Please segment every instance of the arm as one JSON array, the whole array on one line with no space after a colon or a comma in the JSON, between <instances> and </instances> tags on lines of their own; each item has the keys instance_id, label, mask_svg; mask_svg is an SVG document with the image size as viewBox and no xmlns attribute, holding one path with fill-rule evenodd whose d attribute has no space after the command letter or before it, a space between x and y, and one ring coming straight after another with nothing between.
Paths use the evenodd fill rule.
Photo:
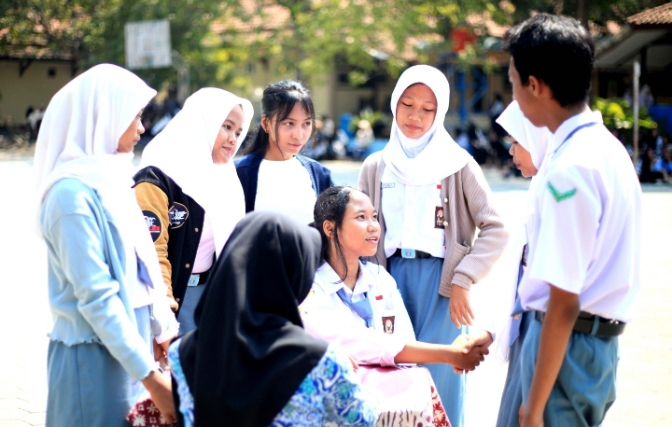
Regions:
<instances>
[{"instance_id":1,"label":"arm","mask_svg":"<svg viewBox=\"0 0 672 427\"><path fill-rule=\"evenodd\" d=\"M106 259L101 229L93 215L67 214L57 219L44 234L50 250L61 265L65 282L72 286L77 302L78 310L111 354L122 366L134 380L142 380L148 375L154 366L154 362L147 345L138 332L127 311L127 307L120 298L120 294L124 294L118 281L111 275L110 260Z\"/></svg>"},{"instance_id":2,"label":"arm","mask_svg":"<svg viewBox=\"0 0 672 427\"><path fill-rule=\"evenodd\" d=\"M548 308L543 322L540 339L538 355L530 390L528 403L523 412L522 427L543 425L543 412L563 362L573 327L580 310L578 295L562 290L551 285Z\"/></svg>"},{"instance_id":3,"label":"arm","mask_svg":"<svg viewBox=\"0 0 672 427\"><path fill-rule=\"evenodd\" d=\"M173 310L177 310L178 304L174 298L172 288L172 267L168 258L168 228L170 224L168 213L169 208L167 195L158 187L148 182L141 182L134 187L137 200L140 207L148 221L153 221L155 222L147 227L160 225L160 232L158 235L152 234L152 236L161 268L164 282L167 288L167 295L169 299L170 306ZM161 224L155 224L157 219Z\"/></svg>"},{"instance_id":4,"label":"arm","mask_svg":"<svg viewBox=\"0 0 672 427\"><path fill-rule=\"evenodd\" d=\"M464 193L472 221L479 230L477 237L469 251L455 268L455 272L452 278L452 283L468 290L472 283L476 283L487 275L501 255L508 240L508 234L501 216L495 206L490 188L479 166L471 160L464 169L462 173Z\"/></svg>"},{"instance_id":5,"label":"arm","mask_svg":"<svg viewBox=\"0 0 672 427\"><path fill-rule=\"evenodd\" d=\"M473 222L479 229L479 233L469 253L465 255L455 268L455 272L451 280L452 284L450 303L452 321L458 329L461 324L472 325L474 316L469 299L469 289L472 284L477 282L487 275L505 248L508 238L508 234L501 217L494 206L490 189L479 166L473 161L467 164L462 175L464 192L470 216Z\"/></svg>"},{"instance_id":6,"label":"arm","mask_svg":"<svg viewBox=\"0 0 672 427\"><path fill-rule=\"evenodd\" d=\"M424 364L437 363L443 363L453 365L457 370L464 371L471 371L475 369L484 358L487 353L487 349L480 351L476 349L471 350L471 342L465 342L463 338L458 337L454 343L450 345L442 345L415 341L406 344L402 350L395 357L395 363L420 363Z\"/></svg>"}]
</instances>

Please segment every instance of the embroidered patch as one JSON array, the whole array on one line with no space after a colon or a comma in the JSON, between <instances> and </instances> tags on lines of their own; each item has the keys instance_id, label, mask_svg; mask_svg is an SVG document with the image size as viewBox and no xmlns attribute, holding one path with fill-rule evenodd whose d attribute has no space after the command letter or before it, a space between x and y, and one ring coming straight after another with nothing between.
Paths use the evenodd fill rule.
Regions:
<instances>
[{"instance_id":1,"label":"embroidered patch","mask_svg":"<svg viewBox=\"0 0 672 427\"><path fill-rule=\"evenodd\" d=\"M384 316L382 317L383 327L384 327L383 332L387 334L393 334L394 332L395 316Z\"/></svg>"},{"instance_id":2,"label":"embroidered patch","mask_svg":"<svg viewBox=\"0 0 672 427\"><path fill-rule=\"evenodd\" d=\"M556 189L552 184L550 181L547 184L547 185L556 202L560 202L566 199L573 197L576 193L577 192L576 188L573 189L566 192L561 192Z\"/></svg>"},{"instance_id":3,"label":"embroidered patch","mask_svg":"<svg viewBox=\"0 0 672 427\"><path fill-rule=\"evenodd\" d=\"M161 223L158 215L152 211L146 210L142 210L143 214L149 231L153 241L155 242L159 237L162 231Z\"/></svg>"},{"instance_id":4,"label":"embroidered patch","mask_svg":"<svg viewBox=\"0 0 672 427\"><path fill-rule=\"evenodd\" d=\"M388 188L394 188L396 183L394 182L390 182L392 183L382 183L382 187L383 189Z\"/></svg>"},{"instance_id":5,"label":"embroidered patch","mask_svg":"<svg viewBox=\"0 0 672 427\"><path fill-rule=\"evenodd\" d=\"M444 214L443 207L439 206L438 205L435 209L435 211L434 228L439 229L443 229L444 227Z\"/></svg>"},{"instance_id":6,"label":"embroidered patch","mask_svg":"<svg viewBox=\"0 0 672 427\"><path fill-rule=\"evenodd\" d=\"M189 216L189 212L187 208L183 205L179 203L174 203L172 207L168 211L169 220L171 224L171 228L178 228L182 226Z\"/></svg>"}]
</instances>

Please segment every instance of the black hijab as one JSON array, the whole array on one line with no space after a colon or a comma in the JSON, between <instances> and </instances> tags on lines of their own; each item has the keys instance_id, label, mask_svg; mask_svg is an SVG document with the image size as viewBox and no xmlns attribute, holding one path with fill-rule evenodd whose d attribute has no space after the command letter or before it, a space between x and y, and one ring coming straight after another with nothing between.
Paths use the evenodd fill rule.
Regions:
<instances>
[{"instance_id":1,"label":"black hijab","mask_svg":"<svg viewBox=\"0 0 672 427\"><path fill-rule=\"evenodd\" d=\"M304 331L298 308L310 290L319 258L321 242L317 231L278 214L253 212L240 221L231 235L208 280L208 284L196 310L197 329L183 337L179 352L185 375L194 399L195 427L224 425L267 427L288 402L308 373L315 367L326 351L327 343L311 337Z\"/></svg>"}]
</instances>

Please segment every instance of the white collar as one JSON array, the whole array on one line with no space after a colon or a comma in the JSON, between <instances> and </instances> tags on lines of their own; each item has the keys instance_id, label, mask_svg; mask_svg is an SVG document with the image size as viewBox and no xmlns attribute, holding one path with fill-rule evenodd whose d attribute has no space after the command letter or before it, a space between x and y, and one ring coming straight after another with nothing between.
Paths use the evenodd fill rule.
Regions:
<instances>
[{"instance_id":1,"label":"white collar","mask_svg":"<svg viewBox=\"0 0 672 427\"><path fill-rule=\"evenodd\" d=\"M550 148L551 153L554 153L564 143L566 138L580 126L590 123L596 123L600 124L603 123L602 114L598 111L586 111L571 117L563 122L554 133Z\"/></svg>"},{"instance_id":2,"label":"white collar","mask_svg":"<svg viewBox=\"0 0 672 427\"><path fill-rule=\"evenodd\" d=\"M329 295L337 293L340 289L345 288L347 293L351 290L348 288L328 262L324 262L316 271L315 279L315 283L319 285L322 290ZM369 271L364 264L360 260L359 265L359 275L353 291L351 291L353 295L362 294L369 291L373 283L373 279Z\"/></svg>"}]
</instances>

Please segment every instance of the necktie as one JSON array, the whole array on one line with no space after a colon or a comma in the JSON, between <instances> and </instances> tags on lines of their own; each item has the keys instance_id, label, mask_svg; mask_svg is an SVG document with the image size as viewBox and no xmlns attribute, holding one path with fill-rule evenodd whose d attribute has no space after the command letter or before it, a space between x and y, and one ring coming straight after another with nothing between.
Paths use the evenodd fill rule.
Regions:
<instances>
[{"instance_id":1,"label":"necktie","mask_svg":"<svg viewBox=\"0 0 672 427\"><path fill-rule=\"evenodd\" d=\"M341 288L337 293L337 294L344 304L350 308L360 317L366 322L366 326L369 328L373 327L373 312L371 304L367 297L367 293L364 293L364 299L361 300L355 303L353 303L346 293L344 288Z\"/></svg>"}]
</instances>

